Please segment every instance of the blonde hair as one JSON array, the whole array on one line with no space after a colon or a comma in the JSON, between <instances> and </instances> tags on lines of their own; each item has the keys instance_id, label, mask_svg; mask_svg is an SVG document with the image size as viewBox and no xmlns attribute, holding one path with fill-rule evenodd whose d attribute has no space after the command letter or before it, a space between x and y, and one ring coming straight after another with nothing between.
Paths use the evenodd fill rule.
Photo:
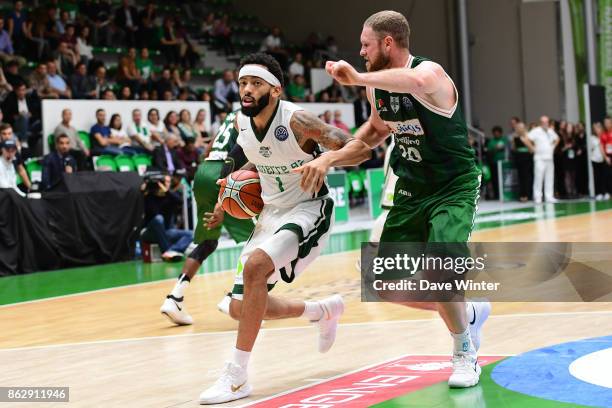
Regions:
<instances>
[{"instance_id":1,"label":"blonde hair","mask_svg":"<svg viewBox=\"0 0 612 408\"><path fill-rule=\"evenodd\" d=\"M365 20L364 25L370 27L379 37L380 40L386 36L391 36L398 46L402 48L408 49L410 32L410 27L406 18L399 12L388 10L375 13Z\"/></svg>"}]
</instances>

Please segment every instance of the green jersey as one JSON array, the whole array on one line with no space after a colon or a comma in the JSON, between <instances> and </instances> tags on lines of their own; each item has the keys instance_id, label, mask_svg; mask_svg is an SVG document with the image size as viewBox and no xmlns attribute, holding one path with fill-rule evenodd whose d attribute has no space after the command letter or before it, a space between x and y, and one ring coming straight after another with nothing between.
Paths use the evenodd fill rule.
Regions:
<instances>
[{"instance_id":1,"label":"green jersey","mask_svg":"<svg viewBox=\"0 0 612 408\"><path fill-rule=\"evenodd\" d=\"M238 110L228 114L225 120L218 130L215 140L213 142L210 153L207 160L225 160L228 154L236 144L239 133L234 126L234 122L239 111Z\"/></svg>"},{"instance_id":2,"label":"green jersey","mask_svg":"<svg viewBox=\"0 0 612 408\"><path fill-rule=\"evenodd\" d=\"M471 172L478 173L475 163L473 149L469 146L466 122L456 102L452 109L446 110L432 105L420 97L406 93L395 93L377 89L372 89L373 100L378 114L389 128L394 137L395 146L391 154L390 164L394 172L402 181L404 186L424 187L443 186L458 176ZM411 55L407 67L414 68L427 59Z\"/></svg>"}]
</instances>

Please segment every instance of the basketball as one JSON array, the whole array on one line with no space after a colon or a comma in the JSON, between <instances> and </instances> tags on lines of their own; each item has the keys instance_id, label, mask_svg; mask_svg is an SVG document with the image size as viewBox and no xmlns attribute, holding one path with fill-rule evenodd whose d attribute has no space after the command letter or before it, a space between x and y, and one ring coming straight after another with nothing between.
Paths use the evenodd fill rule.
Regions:
<instances>
[{"instance_id":1,"label":"basketball","mask_svg":"<svg viewBox=\"0 0 612 408\"><path fill-rule=\"evenodd\" d=\"M262 211L264 203L261 197L261 187L258 173L253 171L245 170L239 170L229 175L227 178L223 179L220 185L219 200L225 212L238 219L246 219L254 217Z\"/></svg>"}]
</instances>

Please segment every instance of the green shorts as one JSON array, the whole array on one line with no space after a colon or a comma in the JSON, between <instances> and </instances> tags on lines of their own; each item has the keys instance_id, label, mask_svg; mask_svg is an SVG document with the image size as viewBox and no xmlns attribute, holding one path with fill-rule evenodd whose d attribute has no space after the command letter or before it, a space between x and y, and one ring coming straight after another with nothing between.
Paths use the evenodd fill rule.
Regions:
<instances>
[{"instance_id":1,"label":"green shorts","mask_svg":"<svg viewBox=\"0 0 612 408\"><path fill-rule=\"evenodd\" d=\"M198 244L206 240L218 240L221 233L221 226L217 228L209 230L204 224L203 219L205 213L213 211L218 198L219 187L216 183L219 177L224 164L223 160L205 160L199 166L195 175L193 190L197 206L197 212L198 220L193 241ZM222 225L228 232L232 239L238 243L243 242L248 240L254 228L254 224L252 219L238 219L233 217L226 213Z\"/></svg>"}]
</instances>

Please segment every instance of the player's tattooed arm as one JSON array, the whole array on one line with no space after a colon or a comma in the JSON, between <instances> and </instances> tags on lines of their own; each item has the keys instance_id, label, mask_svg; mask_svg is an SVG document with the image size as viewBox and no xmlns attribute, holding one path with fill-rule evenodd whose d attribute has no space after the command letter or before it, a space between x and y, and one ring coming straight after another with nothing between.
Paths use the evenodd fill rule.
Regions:
<instances>
[{"instance_id":1,"label":"player's tattooed arm","mask_svg":"<svg viewBox=\"0 0 612 408\"><path fill-rule=\"evenodd\" d=\"M312 140L329 150L339 150L351 140L352 136L338 128L330 125L324 122L311 112L302 110L294 113L291 119L290 124L291 128L295 135L300 146L304 146L308 140Z\"/></svg>"}]
</instances>

